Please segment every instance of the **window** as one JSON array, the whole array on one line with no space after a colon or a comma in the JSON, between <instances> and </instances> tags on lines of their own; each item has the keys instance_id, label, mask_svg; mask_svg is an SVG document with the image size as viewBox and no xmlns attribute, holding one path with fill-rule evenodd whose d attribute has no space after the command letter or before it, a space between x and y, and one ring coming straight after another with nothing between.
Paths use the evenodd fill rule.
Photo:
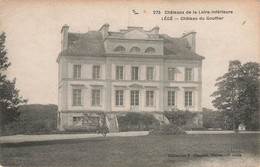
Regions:
<instances>
[{"instance_id":1,"label":"window","mask_svg":"<svg viewBox=\"0 0 260 167\"><path fill-rule=\"evenodd\" d=\"M192 69L190 68L186 68L185 71L185 81L192 81Z\"/></svg>"},{"instance_id":2,"label":"window","mask_svg":"<svg viewBox=\"0 0 260 167\"><path fill-rule=\"evenodd\" d=\"M92 106L100 106L100 90L92 90Z\"/></svg>"},{"instance_id":3,"label":"window","mask_svg":"<svg viewBox=\"0 0 260 167\"><path fill-rule=\"evenodd\" d=\"M123 47L121 46L117 46L119 47L116 47L114 51L117 52L125 52L127 50Z\"/></svg>"},{"instance_id":4,"label":"window","mask_svg":"<svg viewBox=\"0 0 260 167\"><path fill-rule=\"evenodd\" d=\"M100 77L100 66L93 66L93 79L99 79Z\"/></svg>"},{"instance_id":5,"label":"window","mask_svg":"<svg viewBox=\"0 0 260 167\"><path fill-rule=\"evenodd\" d=\"M146 91L146 105L149 106L153 106L154 104L154 91Z\"/></svg>"},{"instance_id":6,"label":"window","mask_svg":"<svg viewBox=\"0 0 260 167\"><path fill-rule=\"evenodd\" d=\"M116 79L119 80L123 80L123 66L116 66Z\"/></svg>"},{"instance_id":7,"label":"window","mask_svg":"<svg viewBox=\"0 0 260 167\"><path fill-rule=\"evenodd\" d=\"M139 53L141 51L140 48L136 47L134 47L130 49L130 53Z\"/></svg>"},{"instance_id":8,"label":"window","mask_svg":"<svg viewBox=\"0 0 260 167\"><path fill-rule=\"evenodd\" d=\"M175 91L168 91L168 106L175 106Z\"/></svg>"},{"instance_id":9,"label":"window","mask_svg":"<svg viewBox=\"0 0 260 167\"><path fill-rule=\"evenodd\" d=\"M116 90L116 96L115 103L116 101L116 106L123 106L123 99L124 91L122 90Z\"/></svg>"},{"instance_id":10,"label":"window","mask_svg":"<svg viewBox=\"0 0 260 167\"><path fill-rule=\"evenodd\" d=\"M192 106L192 92L190 91L186 91L185 94L185 106Z\"/></svg>"},{"instance_id":11,"label":"window","mask_svg":"<svg viewBox=\"0 0 260 167\"><path fill-rule=\"evenodd\" d=\"M73 77L76 78L81 78L81 65L74 65L73 72Z\"/></svg>"},{"instance_id":12,"label":"window","mask_svg":"<svg viewBox=\"0 0 260 167\"><path fill-rule=\"evenodd\" d=\"M82 120L81 117L73 117L73 125L81 125L82 124Z\"/></svg>"},{"instance_id":13,"label":"window","mask_svg":"<svg viewBox=\"0 0 260 167\"><path fill-rule=\"evenodd\" d=\"M138 73L139 67L132 67L132 80L138 80Z\"/></svg>"},{"instance_id":14,"label":"window","mask_svg":"<svg viewBox=\"0 0 260 167\"><path fill-rule=\"evenodd\" d=\"M154 67L147 67L147 80L153 80L154 78Z\"/></svg>"},{"instance_id":15,"label":"window","mask_svg":"<svg viewBox=\"0 0 260 167\"><path fill-rule=\"evenodd\" d=\"M81 104L81 90L79 89L73 89L73 106L80 106Z\"/></svg>"},{"instance_id":16,"label":"window","mask_svg":"<svg viewBox=\"0 0 260 167\"><path fill-rule=\"evenodd\" d=\"M154 53L155 53L155 49L151 47L148 47L145 51L145 53L151 53L149 54Z\"/></svg>"},{"instance_id":17,"label":"window","mask_svg":"<svg viewBox=\"0 0 260 167\"><path fill-rule=\"evenodd\" d=\"M139 91L131 91L131 106L139 106Z\"/></svg>"},{"instance_id":18,"label":"window","mask_svg":"<svg viewBox=\"0 0 260 167\"><path fill-rule=\"evenodd\" d=\"M175 68L168 68L168 80L175 80Z\"/></svg>"}]
</instances>

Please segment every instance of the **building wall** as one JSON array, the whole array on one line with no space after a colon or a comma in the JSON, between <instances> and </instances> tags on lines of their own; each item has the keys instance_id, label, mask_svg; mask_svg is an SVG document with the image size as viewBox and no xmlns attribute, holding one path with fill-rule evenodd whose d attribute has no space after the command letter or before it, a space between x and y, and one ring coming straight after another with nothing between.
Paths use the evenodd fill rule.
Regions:
<instances>
[{"instance_id":1,"label":"building wall","mask_svg":"<svg viewBox=\"0 0 260 167\"><path fill-rule=\"evenodd\" d=\"M61 61L62 67L58 75L63 77L59 84L59 110L78 111L135 111L157 111L172 110L167 104L167 91L172 90L176 92L176 108L181 109L188 109L191 111L201 111L201 61L177 60L168 60L153 58L138 58L140 59L132 58L122 58L122 59L111 57L104 58L88 57L63 57ZM130 90L140 90L140 106L135 110L130 106ZM72 95L73 89L82 89L82 106L72 106L73 95ZM91 93L93 89L99 89L101 92L101 106L92 106L91 103L92 98ZM124 106L115 106L115 90L124 89ZM150 90L154 90L155 98L154 106L146 106L145 102L146 90ZM188 90L193 92L193 105L188 107L184 107L184 92ZM92 80L92 69L93 65L101 65L101 79ZM140 80L131 80L131 66L138 66L141 70L139 72ZM154 67L154 73L155 79L152 81L146 81L146 67ZM123 66L124 70L124 80L116 80L116 66L118 65ZM193 81L184 81L185 68L193 68ZM73 77L73 65L81 65L81 78L75 79ZM176 69L176 80L172 81L168 81L168 69L173 67ZM139 84L142 88L130 87L134 84Z\"/></svg>"}]
</instances>

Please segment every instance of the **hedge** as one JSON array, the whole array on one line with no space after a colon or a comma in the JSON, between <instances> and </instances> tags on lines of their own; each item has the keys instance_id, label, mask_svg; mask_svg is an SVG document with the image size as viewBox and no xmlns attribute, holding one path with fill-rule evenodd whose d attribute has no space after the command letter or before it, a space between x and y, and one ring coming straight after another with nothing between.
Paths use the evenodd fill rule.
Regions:
<instances>
[{"instance_id":1,"label":"hedge","mask_svg":"<svg viewBox=\"0 0 260 167\"><path fill-rule=\"evenodd\" d=\"M158 122L154 117L153 115L146 113L142 113L130 112L123 116L118 116L119 131L136 131L149 130L152 128L153 124Z\"/></svg>"}]
</instances>

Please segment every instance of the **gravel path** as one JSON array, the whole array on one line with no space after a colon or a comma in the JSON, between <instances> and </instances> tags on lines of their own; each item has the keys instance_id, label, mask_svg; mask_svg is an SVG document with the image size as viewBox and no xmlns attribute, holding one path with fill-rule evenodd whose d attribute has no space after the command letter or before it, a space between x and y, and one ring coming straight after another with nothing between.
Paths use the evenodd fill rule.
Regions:
<instances>
[{"instance_id":1,"label":"gravel path","mask_svg":"<svg viewBox=\"0 0 260 167\"><path fill-rule=\"evenodd\" d=\"M230 130L224 130L222 131L186 131L188 135L189 134L227 134L238 133L242 133L242 134L244 133L251 134L249 133L254 134L260 134L260 131L241 131L237 132Z\"/></svg>"},{"instance_id":2,"label":"gravel path","mask_svg":"<svg viewBox=\"0 0 260 167\"><path fill-rule=\"evenodd\" d=\"M4 136L0 137L0 144L7 143L18 143L22 142L39 141L60 140L71 139L82 139L87 138L104 137L100 134L49 134L47 135L22 135ZM108 132L107 137L117 136L122 137L135 136L143 136L148 135L149 132L147 131L132 131L130 132L125 132L113 133L109 133Z\"/></svg>"},{"instance_id":3,"label":"gravel path","mask_svg":"<svg viewBox=\"0 0 260 167\"><path fill-rule=\"evenodd\" d=\"M57 140L76 139L82 139L89 138L104 137L100 134L49 134L47 135L22 135L4 136L0 137L0 144L7 143L18 143L23 142L42 141ZM121 137L140 136L144 136L149 134L149 131L131 131L129 132L109 133L108 132L107 137L111 137L116 136ZM203 134L228 134L237 133L234 131L186 131L188 135L189 134L198 134L196 135ZM238 133L249 133L260 134L260 131L241 131Z\"/></svg>"}]
</instances>

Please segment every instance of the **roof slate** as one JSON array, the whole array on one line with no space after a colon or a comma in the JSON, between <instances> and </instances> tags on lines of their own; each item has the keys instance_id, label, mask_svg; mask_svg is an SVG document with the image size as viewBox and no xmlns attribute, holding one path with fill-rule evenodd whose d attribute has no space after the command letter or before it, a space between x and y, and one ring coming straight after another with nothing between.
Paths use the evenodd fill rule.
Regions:
<instances>
[{"instance_id":1,"label":"roof slate","mask_svg":"<svg viewBox=\"0 0 260 167\"><path fill-rule=\"evenodd\" d=\"M62 52L61 53L61 54L78 55L100 56L104 56L105 52L105 50L104 45L102 40L103 38L101 32L97 31L90 31L88 32L83 34L77 33L69 33L68 36L68 49Z\"/></svg>"},{"instance_id":2,"label":"roof slate","mask_svg":"<svg viewBox=\"0 0 260 167\"><path fill-rule=\"evenodd\" d=\"M100 31L90 31L86 33L68 33L68 46L67 50L61 52L61 55L74 55L95 56L105 56L105 53L106 54L102 35ZM185 59L194 59L200 60L204 59L204 57L199 55L192 51L188 49L190 46L186 38L173 38L165 34L161 34L160 33L159 38L163 39L163 44L164 56L168 58Z\"/></svg>"},{"instance_id":3,"label":"roof slate","mask_svg":"<svg viewBox=\"0 0 260 167\"><path fill-rule=\"evenodd\" d=\"M204 57L199 55L196 53L188 49L190 47L191 47L187 40L188 39L182 38L173 38L165 34L160 34L159 36L161 39L162 37L164 42L163 47L164 51L164 55L168 57L173 57L177 59L204 59Z\"/></svg>"}]
</instances>

